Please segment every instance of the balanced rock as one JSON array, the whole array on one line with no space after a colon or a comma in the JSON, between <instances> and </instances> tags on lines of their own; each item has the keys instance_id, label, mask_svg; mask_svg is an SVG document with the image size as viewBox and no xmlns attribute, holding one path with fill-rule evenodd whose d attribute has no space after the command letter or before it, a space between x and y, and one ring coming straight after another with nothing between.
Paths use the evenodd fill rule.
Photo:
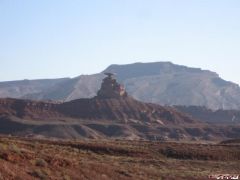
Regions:
<instances>
[{"instance_id":1,"label":"balanced rock","mask_svg":"<svg viewBox=\"0 0 240 180\"><path fill-rule=\"evenodd\" d=\"M112 73L103 73L108 76L104 78L102 83L101 86L100 90L98 91L97 96L99 98L116 98L127 97L127 94L123 85L119 84L113 76L115 75Z\"/></svg>"}]
</instances>

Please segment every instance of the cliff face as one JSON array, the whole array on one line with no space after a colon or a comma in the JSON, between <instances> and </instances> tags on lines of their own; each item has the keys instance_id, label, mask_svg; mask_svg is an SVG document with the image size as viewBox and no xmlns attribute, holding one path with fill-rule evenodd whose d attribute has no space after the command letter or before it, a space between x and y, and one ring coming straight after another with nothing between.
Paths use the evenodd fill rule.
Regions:
<instances>
[{"instance_id":1,"label":"cliff face","mask_svg":"<svg viewBox=\"0 0 240 180\"><path fill-rule=\"evenodd\" d=\"M57 118L63 115L59 112L57 110L58 103L51 103L42 101L35 101L16 99L0 99L0 116L11 116L23 119L46 121L50 118Z\"/></svg>"}]
</instances>

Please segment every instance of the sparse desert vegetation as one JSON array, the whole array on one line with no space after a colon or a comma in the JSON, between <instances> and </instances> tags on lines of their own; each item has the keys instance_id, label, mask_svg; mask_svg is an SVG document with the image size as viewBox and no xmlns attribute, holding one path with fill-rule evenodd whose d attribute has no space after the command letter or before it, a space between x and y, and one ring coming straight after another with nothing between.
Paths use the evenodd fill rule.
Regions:
<instances>
[{"instance_id":1,"label":"sparse desert vegetation","mask_svg":"<svg viewBox=\"0 0 240 180\"><path fill-rule=\"evenodd\" d=\"M115 140L69 141L43 140L7 137L0 137L0 179L21 179L25 180L36 179L61 179L65 180L80 179L205 179L212 174L224 173L235 174L240 172L240 145L212 144L203 144L172 142L129 141Z\"/></svg>"}]
</instances>

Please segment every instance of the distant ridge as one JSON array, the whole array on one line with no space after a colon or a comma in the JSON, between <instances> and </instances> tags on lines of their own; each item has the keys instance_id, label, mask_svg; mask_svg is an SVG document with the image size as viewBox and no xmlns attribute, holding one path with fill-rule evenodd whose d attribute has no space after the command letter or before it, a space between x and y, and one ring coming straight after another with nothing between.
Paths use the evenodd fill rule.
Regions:
<instances>
[{"instance_id":1,"label":"distant ridge","mask_svg":"<svg viewBox=\"0 0 240 180\"><path fill-rule=\"evenodd\" d=\"M155 103L163 105L205 106L211 109L233 109L240 110L240 88L237 84L221 79L217 73L197 68L191 68L184 66L176 65L170 62L155 62L151 63L138 63L123 65L111 65L102 72L113 72L117 74L117 79L127 87L128 94L141 101ZM88 98L96 96L97 91L100 87L101 79L105 76L102 73L91 75L83 75L70 79L62 79L50 80L41 84L37 81L28 81L28 85L23 81L11 84L11 82L5 83L0 83L0 97L7 97L22 98L40 100L52 100L69 101L81 98Z\"/></svg>"}]
</instances>

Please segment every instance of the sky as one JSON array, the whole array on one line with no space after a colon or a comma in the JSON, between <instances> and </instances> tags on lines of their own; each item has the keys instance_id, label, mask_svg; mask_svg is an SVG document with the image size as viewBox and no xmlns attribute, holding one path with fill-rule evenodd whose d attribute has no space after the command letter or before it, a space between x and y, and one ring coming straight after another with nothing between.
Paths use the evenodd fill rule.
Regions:
<instances>
[{"instance_id":1,"label":"sky","mask_svg":"<svg viewBox=\"0 0 240 180\"><path fill-rule=\"evenodd\" d=\"M235 0L0 0L0 81L7 81L11 80L74 77L83 74L91 74L100 72L111 64L127 64L138 62L170 61L177 64L206 69L217 72L223 79L240 84L240 0Z\"/></svg>"}]
</instances>

